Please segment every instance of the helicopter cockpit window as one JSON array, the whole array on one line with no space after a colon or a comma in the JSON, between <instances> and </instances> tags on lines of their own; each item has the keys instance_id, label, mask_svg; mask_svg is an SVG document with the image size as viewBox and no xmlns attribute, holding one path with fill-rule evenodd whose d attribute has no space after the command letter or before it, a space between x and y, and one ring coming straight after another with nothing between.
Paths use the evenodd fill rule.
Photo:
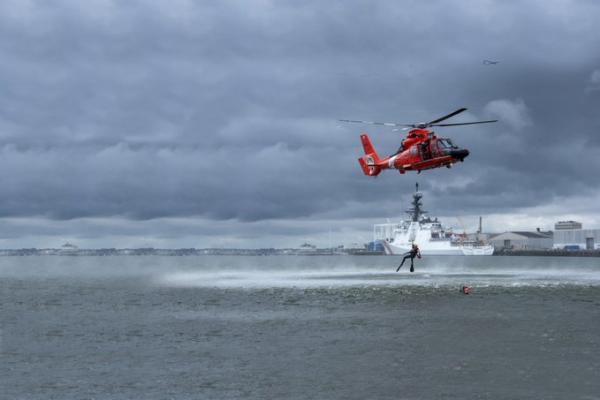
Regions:
<instances>
[{"instance_id":1,"label":"helicopter cockpit window","mask_svg":"<svg viewBox=\"0 0 600 400\"><path fill-rule=\"evenodd\" d=\"M452 142L450 139L438 139L438 143L441 148L444 149L456 148L456 147Z\"/></svg>"}]
</instances>

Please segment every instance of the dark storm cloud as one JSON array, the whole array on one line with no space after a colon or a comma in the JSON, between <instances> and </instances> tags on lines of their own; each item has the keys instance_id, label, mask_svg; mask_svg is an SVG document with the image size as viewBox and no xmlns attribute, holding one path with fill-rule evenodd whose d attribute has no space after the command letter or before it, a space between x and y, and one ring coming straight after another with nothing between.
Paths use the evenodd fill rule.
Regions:
<instances>
[{"instance_id":1,"label":"dark storm cloud","mask_svg":"<svg viewBox=\"0 0 600 400\"><path fill-rule=\"evenodd\" d=\"M600 36L596 25L600 9L594 2L411 2L133 2L12 2L0 5L0 63L1 216L43 216L55 219L117 216L132 219L195 216L216 220L260 221L265 219L322 218L330 216L340 219L398 214L399 206L418 178L423 188L432 193L430 204L442 213L471 212L504 212L566 200L573 193L593 195L596 190L600 139L600 91L598 85ZM357 137L362 127L338 125L337 118L349 118L413 122L433 119L464 105L471 110L465 119L495 117L502 121L495 125L439 131L471 150L471 156L455 169L400 176L390 171L374 180L363 177L356 160L362 151ZM403 133L369 128L374 143L382 154L394 152ZM482 60L490 57L502 63L485 67Z\"/></svg>"}]
</instances>

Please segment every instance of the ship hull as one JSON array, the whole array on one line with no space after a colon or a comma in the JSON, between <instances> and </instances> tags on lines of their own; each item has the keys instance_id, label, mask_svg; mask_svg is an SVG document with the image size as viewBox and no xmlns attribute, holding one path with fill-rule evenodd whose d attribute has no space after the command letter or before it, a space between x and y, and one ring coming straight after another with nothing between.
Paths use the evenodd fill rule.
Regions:
<instances>
[{"instance_id":1,"label":"ship hull","mask_svg":"<svg viewBox=\"0 0 600 400\"><path fill-rule=\"evenodd\" d=\"M490 245L478 246L430 246L426 244L421 244L419 247L420 253L424 256L469 256L473 255L482 256L488 256L493 255L494 248ZM387 255L401 255L411 250L411 245L396 245L393 243L384 243L384 248Z\"/></svg>"},{"instance_id":2,"label":"ship hull","mask_svg":"<svg viewBox=\"0 0 600 400\"><path fill-rule=\"evenodd\" d=\"M466 246L462 247L462 252L463 250L464 255L478 255L489 256L493 255L494 251L494 247L491 245L487 245L483 246Z\"/></svg>"}]
</instances>

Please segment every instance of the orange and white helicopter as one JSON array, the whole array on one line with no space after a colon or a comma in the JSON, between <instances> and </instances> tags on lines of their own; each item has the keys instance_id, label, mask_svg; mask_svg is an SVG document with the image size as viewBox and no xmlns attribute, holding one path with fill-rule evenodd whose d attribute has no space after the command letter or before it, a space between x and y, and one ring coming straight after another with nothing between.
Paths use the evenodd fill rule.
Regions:
<instances>
[{"instance_id":1,"label":"orange and white helicopter","mask_svg":"<svg viewBox=\"0 0 600 400\"><path fill-rule=\"evenodd\" d=\"M370 176L377 176L383 169L397 169L402 175L407 171L415 171L419 173L423 170L444 167L450 168L455 162L462 161L469 155L469 150L455 146L451 139L437 137L435 133L427 128L480 124L496 122L498 120L491 120L471 122L439 124L443 121L467 110L466 108L461 108L451 113L426 123L408 124L351 120L339 120L343 122L358 123L396 127L403 127L403 129L410 129L406 138L402 140L400 148L393 154L381 160L366 133L360 135L365 155L358 160L365 175Z\"/></svg>"}]
</instances>

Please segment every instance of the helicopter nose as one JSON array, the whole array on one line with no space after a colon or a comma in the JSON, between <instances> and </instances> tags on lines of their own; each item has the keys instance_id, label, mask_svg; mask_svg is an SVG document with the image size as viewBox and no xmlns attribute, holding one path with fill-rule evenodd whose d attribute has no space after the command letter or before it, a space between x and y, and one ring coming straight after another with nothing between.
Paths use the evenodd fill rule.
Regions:
<instances>
[{"instance_id":1,"label":"helicopter nose","mask_svg":"<svg viewBox=\"0 0 600 400\"><path fill-rule=\"evenodd\" d=\"M466 149L458 149L456 150L452 150L449 155L455 159L462 161L469 155L469 151Z\"/></svg>"}]
</instances>

